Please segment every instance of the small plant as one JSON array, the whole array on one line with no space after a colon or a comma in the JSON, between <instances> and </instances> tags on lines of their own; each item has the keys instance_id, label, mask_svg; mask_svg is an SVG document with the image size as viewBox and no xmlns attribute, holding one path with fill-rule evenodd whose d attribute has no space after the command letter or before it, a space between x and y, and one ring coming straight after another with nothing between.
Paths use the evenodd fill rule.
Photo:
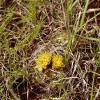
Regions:
<instances>
[{"instance_id":1,"label":"small plant","mask_svg":"<svg viewBox=\"0 0 100 100\"><path fill-rule=\"evenodd\" d=\"M52 69L59 69L63 67L64 67L63 58L60 54L54 54L52 57Z\"/></svg>"},{"instance_id":2,"label":"small plant","mask_svg":"<svg viewBox=\"0 0 100 100\"><path fill-rule=\"evenodd\" d=\"M42 71L42 70L47 68L47 65L49 65L51 60L51 54L49 52L45 51L46 52L43 52L38 56L36 60L35 59L37 66L36 64L36 68L39 70L37 71Z\"/></svg>"},{"instance_id":3,"label":"small plant","mask_svg":"<svg viewBox=\"0 0 100 100\"><path fill-rule=\"evenodd\" d=\"M36 69L37 67L38 71L42 71L42 70L47 68L47 64L48 66L52 61L52 69L56 69L54 70L59 69L63 67L64 67L63 58L60 54L55 54L54 52L53 57L50 53L46 51L44 52L43 52L39 55L35 61L36 61ZM51 61L51 59L52 59L52 60Z\"/></svg>"}]
</instances>

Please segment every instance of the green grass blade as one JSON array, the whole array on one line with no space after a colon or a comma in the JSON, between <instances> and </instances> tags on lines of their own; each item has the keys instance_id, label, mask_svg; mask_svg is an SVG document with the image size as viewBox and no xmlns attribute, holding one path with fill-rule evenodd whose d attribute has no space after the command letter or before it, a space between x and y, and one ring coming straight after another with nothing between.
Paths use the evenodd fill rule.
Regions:
<instances>
[{"instance_id":1,"label":"green grass blade","mask_svg":"<svg viewBox=\"0 0 100 100\"><path fill-rule=\"evenodd\" d=\"M94 18L100 15L100 12L98 13L93 17L88 20L80 26L76 32L76 33L80 31L81 31L82 28L94 19L96 19Z\"/></svg>"},{"instance_id":2,"label":"green grass blade","mask_svg":"<svg viewBox=\"0 0 100 100\"><path fill-rule=\"evenodd\" d=\"M40 22L39 24L35 26L35 28L30 31L31 32L27 34L23 40L19 42L16 48L20 48L25 46L31 41L35 39L40 33L41 27L43 22Z\"/></svg>"},{"instance_id":3,"label":"green grass blade","mask_svg":"<svg viewBox=\"0 0 100 100\"><path fill-rule=\"evenodd\" d=\"M86 3L83 13L82 18L80 24L81 27L84 23L85 16L89 3L90 0L85 0L86 2Z\"/></svg>"},{"instance_id":4,"label":"green grass blade","mask_svg":"<svg viewBox=\"0 0 100 100\"><path fill-rule=\"evenodd\" d=\"M88 40L100 42L100 38L88 37L83 37L84 39L88 39Z\"/></svg>"},{"instance_id":5,"label":"green grass blade","mask_svg":"<svg viewBox=\"0 0 100 100\"><path fill-rule=\"evenodd\" d=\"M32 19L33 24L36 24L36 8L37 0L32 0L34 1L30 1L29 4L29 12L30 10L29 15Z\"/></svg>"},{"instance_id":6,"label":"green grass blade","mask_svg":"<svg viewBox=\"0 0 100 100\"><path fill-rule=\"evenodd\" d=\"M11 13L5 20L0 27L0 34L4 31L6 27L11 20L13 16L13 13Z\"/></svg>"}]
</instances>

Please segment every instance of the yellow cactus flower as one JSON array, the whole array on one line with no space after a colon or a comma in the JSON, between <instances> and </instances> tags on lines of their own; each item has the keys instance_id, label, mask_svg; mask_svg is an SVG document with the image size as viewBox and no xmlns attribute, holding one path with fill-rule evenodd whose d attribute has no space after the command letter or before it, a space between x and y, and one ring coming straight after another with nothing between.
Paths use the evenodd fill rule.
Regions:
<instances>
[{"instance_id":1,"label":"yellow cactus flower","mask_svg":"<svg viewBox=\"0 0 100 100\"><path fill-rule=\"evenodd\" d=\"M52 58L52 69L58 69L64 67L63 58L60 54L54 54Z\"/></svg>"},{"instance_id":2,"label":"yellow cactus flower","mask_svg":"<svg viewBox=\"0 0 100 100\"><path fill-rule=\"evenodd\" d=\"M39 71L43 71L41 70L46 69L47 65L49 65L51 60L51 54L49 52L45 51L46 52L42 52L35 61L36 61L36 65L37 63L36 67Z\"/></svg>"}]
</instances>

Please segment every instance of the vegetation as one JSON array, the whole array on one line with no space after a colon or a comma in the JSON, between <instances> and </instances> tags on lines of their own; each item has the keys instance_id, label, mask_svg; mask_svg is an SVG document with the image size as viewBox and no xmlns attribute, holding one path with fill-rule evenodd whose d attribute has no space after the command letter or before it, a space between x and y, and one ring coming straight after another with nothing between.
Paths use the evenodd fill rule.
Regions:
<instances>
[{"instance_id":1,"label":"vegetation","mask_svg":"<svg viewBox=\"0 0 100 100\"><path fill-rule=\"evenodd\" d=\"M100 100L100 1L98 0L0 0L0 100Z\"/></svg>"}]
</instances>

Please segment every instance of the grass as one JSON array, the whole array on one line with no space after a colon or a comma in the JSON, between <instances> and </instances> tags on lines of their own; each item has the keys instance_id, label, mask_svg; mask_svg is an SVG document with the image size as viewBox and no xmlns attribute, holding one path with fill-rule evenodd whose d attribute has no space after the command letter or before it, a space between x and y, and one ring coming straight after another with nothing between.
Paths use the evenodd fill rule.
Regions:
<instances>
[{"instance_id":1,"label":"grass","mask_svg":"<svg viewBox=\"0 0 100 100\"><path fill-rule=\"evenodd\" d=\"M81 0L22 0L12 0L6 1L0 0L0 100L99 100L100 96L100 37L100 29L99 31L100 25L99 20L100 16L99 9L96 4L100 6L99 1ZM44 51L49 51L51 54L58 53L63 56L63 61L64 65L61 69L55 70L57 69L52 69L52 59L49 65L44 70L40 71L37 70L36 67L37 66L35 60L39 54ZM97 7L93 7L94 4Z\"/></svg>"}]
</instances>

